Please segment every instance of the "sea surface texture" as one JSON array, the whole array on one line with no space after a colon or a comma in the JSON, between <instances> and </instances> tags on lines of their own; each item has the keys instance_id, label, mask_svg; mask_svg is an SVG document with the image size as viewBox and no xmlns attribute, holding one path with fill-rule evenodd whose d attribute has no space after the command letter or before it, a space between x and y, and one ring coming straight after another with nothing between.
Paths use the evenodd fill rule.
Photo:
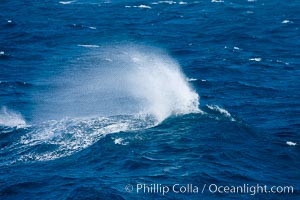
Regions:
<instances>
[{"instance_id":1,"label":"sea surface texture","mask_svg":"<svg viewBox=\"0 0 300 200\"><path fill-rule=\"evenodd\" d=\"M214 0L188 1L74 0L70 1L40 0L0 0L0 199L71 199L281 199L300 199L300 29L300 0ZM258 185L268 187L279 186L277 193L252 190ZM240 192L224 191L224 186L249 188ZM285 186L293 186L293 192L282 191ZM167 193L162 193L162 188L170 188Z\"/></svg>"}]
</instances>

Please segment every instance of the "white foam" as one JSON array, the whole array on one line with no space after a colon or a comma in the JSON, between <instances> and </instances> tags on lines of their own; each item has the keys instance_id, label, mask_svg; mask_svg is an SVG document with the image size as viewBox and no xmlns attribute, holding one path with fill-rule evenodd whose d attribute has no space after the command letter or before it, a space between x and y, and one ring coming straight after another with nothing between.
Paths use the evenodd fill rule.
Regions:
<instances>
[{"instance_id":1,"label":"white foam","mask_svg":"<svg viewBox=\"0 0 300 200\"><path fill-rule=\"evenodd\" d=\"M146 5L140 5L138 6L132 6L135 7L145 9L151 9L151 7Z\"/></svg>"},{"instance_id":2,"label":"white foam","mask_svg":"<svg viewBox=\"0 0 300 200\"><path fill-rule=\"evenodd\" d=\"M124 140L121 138L116 138L114 141L115 144L122 144L120 143Z\"/></svg>"},{"instance_id":3,"label":"white foam","mask_svg":"<svg viewBox=\"0 0 300 200\"><path fill-rule=\"evenodd\" d=\"M240 48L238 47L233 47L234 50L240 50Z\"/></svg>"},{"instance_id":4,"label":"white foam","mask_svg":"<svg viewBox=\"0 0 300 200\"><path fill-rule=\"evenodd\" d=\"M251 58L248 60L253 61L259 62L263 59L261 58Z\"/></svg>"},{"instance_id":5,"label":"white foam","mask_svg":"<svg viewBox=\"0 0 300 200\"><path fill-rule=\"evenodd\" d=\"M12 20L7 20L7 23L12 23Z\"/></svg>"},{"instance_id":6,"label":"white foam","mask_svg":"<svg viewBox=\"0 0 300 200\"><path fill-rule=\"evenodd\" d=\"M136 8L147 9L151 9L151 7L146 5L140 5L136 6L125 6L125 8Z\"/></svg>"},{"instance_id":7,"label":"white foam","mask_svg":"<svg viewBox=\"0 0 300 200\"><path fill-rule=\"evenodd\" d=\"M187 78L187 81L191 82L196 81L198 80L195 78Z\"/></svg>"},{"instance_id":8,"label":"white foam","mask_svg":"<svg viewBox=\"0 0 300 200\"><path fill-rule=\"evenodd\" d=\"M293 23L292 21L288 20L284 20L281 22L282 24Z\"/></svg>"},{"instance_id":9,"label":"white foam","mask_svg":"<svg viewBox=\"0 0 300 200\"><path fill-rule=\"evenodd\" d=\"M101 46L97 45L89 45L79 44L78 46L82 47L91 48L97 48Z\"/></svg>"},{"instance_id":10,"label":"white foam","mask_svg":"<svg viewBox=\"0 0 300 200\"><path fill-rule=\"evenodd\" d=\"M59 3L65 5L74 3L76 1L59 1Z\"/></svg>"},{"instance_id":11,"label":"white foam","mask_svg":"<svg viewBox=\"0 0 300 200\"><path fill-rule=\"evenodd\" d=\"M125 141L121 138L115 138L114 141L115 144L120 145L126 145L129 143L127 142L123 142Z\"/></svg>"},{"instance_id":12,"label":"white foam","mask_svg":"<svg viewBox=\"0 0 300 200\"><path fill-rule=\"evenodd\" d=\"M4 55L6 53L4 51L0 51L0 55Z\"/></svg>"},{"instance_id":13,"label":"white foam","mask_svg":"<svg viewBox=\"0 0 300 200\"><path fill-rule=\"evenodd\" d=\"M176 2L174 1L157 1L159 2L154 2L151 4L168 4L173 5L171 4L176 4Z\"/></svg>"},{"instance_id":14,"label":"white foam","mask_svg":"<svg viewBox=\"0 0 300 200\"><path fill-rule=\"evenodd\" d=\"M0 112L0 126L1 126L13 127L22 128L26 126L26 123L21 114L18 113L13 111L8 110L6 107L2 107L1 111Z\"/></svg>"},{"instance_id":15,"label":"white foam","mask_svg":"<svg viewBox=\"0 0 300 200\"><path fill-rule=\"evenodd\" d=\"M210 109L218 112L224 116L228 118L232 121L236 121L231 115L228 111L223 108L220 107L216 105L208 105L206 106Z\"/></svg>"},{"instance_id":16,"label":"white foam","mask_svg":"<svg viewBox=\"0 0 300 200\"><path fill-rule=\"evenodd\" d=\"M186 2L181 1L177 3L181 5L186 5L188 3Z\"/></svg>"},{"instance_id":17,"label":"white foam","mask_svg":"<svg viewBox=\"0 0 300 200\"><path fill-rule=\"evenodd\" d=\"M290 146L296 146L298 144L296 143L291 141L287 141L286 144Z\"/></svg>"},{"instance_id":18,"label":"white foam","mask_svg":"<svg viewBox=\"0 0 300 200\"><path fill-rule=\"evenodd\" d=\"M211 0L212 3L221 3L225 1L222 0Z\"/></svg>"},{"instance_id":19,"label":"white foam","mask_svg":"<svg viewBox=\"0 0 300 200\"><path fill-rule=\"evenodd\" d=\"M86 148L98 141L106 135L123 131L132 131L151 127L157 124L155 124L146 122L138 118L133 117L121 118L109 118L101 117L95 118L83 118L65 119L57 121L55 120L48 121L38 126L33 127L32 131L21 137L19 143L25 153L16 160L21 161L52 160L67 156ZM48 145L53 146L50 151L30 153L26 153L28 149L35 148L40 145ZM127 145L127 142L125 142L120 138L115 140L115 144Z\"/></svg>"},{"instance_id":20,"label":"white foam","mask_svg":"<svg viewBox=\"0 0 300 200\"><path fill-rule=\"evenodd\" d=\"M98 28L94 27L90 26L92 27L88 27L89 29L96 30Z\"/></svg>"}]
</instances>

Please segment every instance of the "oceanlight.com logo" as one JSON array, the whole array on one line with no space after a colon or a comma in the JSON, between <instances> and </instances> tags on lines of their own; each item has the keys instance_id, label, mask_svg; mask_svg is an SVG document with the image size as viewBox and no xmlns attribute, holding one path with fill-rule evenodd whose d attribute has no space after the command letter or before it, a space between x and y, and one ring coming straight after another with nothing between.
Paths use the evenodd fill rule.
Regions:
<instances>
[{"instance_id":1,"label":"oceanlight.com logo","mask_svg":"<svg viewBox=\"0 0 300 200\"><path fill-rule=\"evenodd\" d=\"M259 194L270 194L268 193L275 194L284 194L284 193L288 194L292 194L294 191L294 190L293 186L273 186L269 187L266 185L262 185L258 184L254 185L245 184L237 186L225 186L213 184L210 184L208 187L208 191L211 193L219 193L230 194L228 193L237 194L248 194L252 195ZM203 186L205 186L204 189L206 186L206 184Z\"/></svg>"},{"instance_id":2,"label":"oceanlight.com logo","mask_svg":"<svg viewBox=\"0 0 300 200\"><path fill-rule=\"evenodd\" d=\"M217 194L217 193L222 194L247 194L252 195L261 194L293 194L294 190L293 186L269 186L260 184L252 185L247 184L237 185L226 185L208 184L204 184L200 186L192 184L177 184L179 183L168 185L160 184L156 183L152 184L139 183L134 185L128 184L125 187L125 191L129 193L144 194L155 194L166 195L170 193L179 194L202 194L206 193Z\"/></svg>"}]
</instances>

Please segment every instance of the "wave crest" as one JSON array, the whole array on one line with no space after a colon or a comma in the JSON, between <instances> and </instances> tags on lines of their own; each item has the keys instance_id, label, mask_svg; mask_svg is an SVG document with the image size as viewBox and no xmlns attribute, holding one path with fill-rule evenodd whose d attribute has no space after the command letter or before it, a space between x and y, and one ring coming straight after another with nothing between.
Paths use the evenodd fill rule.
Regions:
<instances>
[{"instance_id":1,"label":"wave crest","mask_svg":"<svg viewBox=\"0 0 300 200\"><path fill-rule=\"evenodd\" d=\"M143 112L154 116L160 122L172 115L186 114L199 112L199 95L194 91L190 87L185 76L181 71L179 65L166 54L158 53L144 50L129 49L128 54L131 61L132 71L129 75L129 90L135 98L140 99L144 107Z\"/></svg>"},{"instance_id":2,"label":"wave crest","mask_svg":"<svg viewBox=\"0 0 300 200\"><path fill-rule=\"evenodd\" d=\"M166 53L157 49L132 45L109 48L90 49L91 53L84 57L85 63L79 63L77 70L72 68L60 77L52 81L58 84L55 91L49 91L43 96L45 104L36 106L35 117L42 121L24 130L24 134L16 142L2 149L6 154L11 154L14 161L51 160L70 155L88 147L101 139L104 135L125 131L143 130L157 125L170 116L199 112L199 96L189 85L187 79L180 69L179 65ZM15 113L8 112L5 108L0 117L0 123L11 126L26 125L22 117ZM85 64L86 68L81 67ZM50 120L46 118L50 116Z\"/></svg>"}]
</instances>

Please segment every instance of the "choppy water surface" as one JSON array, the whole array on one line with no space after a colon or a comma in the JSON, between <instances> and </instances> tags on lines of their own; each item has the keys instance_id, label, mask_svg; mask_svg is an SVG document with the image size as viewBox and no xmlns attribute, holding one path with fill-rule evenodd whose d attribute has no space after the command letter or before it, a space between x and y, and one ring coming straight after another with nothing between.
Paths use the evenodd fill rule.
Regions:
<instances>
[{"instance_id":1,"label":"choppy water surface","mask_svg":"<svg viewBox=\"0 0 300 200\"><path fill-rule=\"evenodd\" d=\"M7 199L299 199L300 164L299 157L300 104L299 9L300 5L298 1L187 1L98 1L94 0L56 1L0 1L0 199ZM212 193L206 187L202 194L203 185L242 185L293 186L293 194L256 194ZM199 186L199 192L170 192L164 195L160 192L136 192L137 184L172 186L176 184L188 187ZM128 193L131 186L135 189Z\"/></svg>"}]
</instances>

